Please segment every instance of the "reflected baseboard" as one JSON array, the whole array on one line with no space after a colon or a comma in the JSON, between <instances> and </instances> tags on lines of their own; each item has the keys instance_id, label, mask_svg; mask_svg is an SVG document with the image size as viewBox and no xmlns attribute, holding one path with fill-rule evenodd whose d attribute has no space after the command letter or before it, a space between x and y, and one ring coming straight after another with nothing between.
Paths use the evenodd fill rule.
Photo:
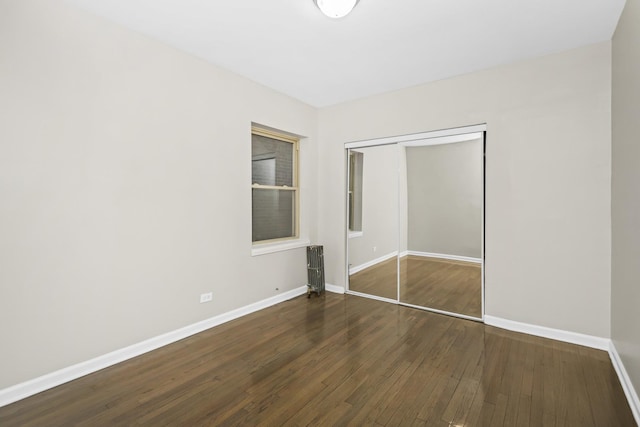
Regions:
<instances>
[{"instance_id":1,"label":"reflected baseboard","mask_svg":"<svg viewBox=\"0 0 640 427\"><path fill-rule=\"evenodd\" d=\"M394 251L387 254L362 264L349 268L349 275L352 275L397 256L401 257L405 257L409 255L421 257L433 258L468 262L480 264L482 263L481 258L477 258L455 255L434 253L415 251L405 251L398 253L398 251Z\"/></svg>"},{"instance_id":2,"label":"reflected baseboard","mask_svg":"<svg viewBox=\"0 0 640 427\"><path fill-rule=\"evenodd\" d=\"M397 256L398 256L398 251L394 251L380 257L359 265L349 268L349 275L352 275L368 268Z\"/></svg>"},{"instance_id":3,"label":"reflected baseboard","mask_svg":"<svg viewBox=\"0 0 640 427\"><path fill-rule=\"evenodd\" d=\"M409 255L413 256L433 258L460 261L482 264L482 259L478 258L455 255L435 253L415 251L402 251L399 256L404 257Z\"/></svg>"}]
</instances>

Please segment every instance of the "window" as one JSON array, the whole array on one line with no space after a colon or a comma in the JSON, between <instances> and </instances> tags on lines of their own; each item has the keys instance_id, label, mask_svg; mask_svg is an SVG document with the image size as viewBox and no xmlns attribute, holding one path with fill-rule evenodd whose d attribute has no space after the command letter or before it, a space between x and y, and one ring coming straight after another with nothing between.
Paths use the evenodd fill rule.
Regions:
<instances>
[{"instance_id":1,"label":"window","mask_svg":"<svg viewBox=\"0 0 640 427\"><path fill-rule=\"evenodd\" d=\"M362 232L362 194L363 172L363 153L355 151L349 151L349 232Z\"/></svg>"},{"instance_id":2,"label":"window","mask_svg":"<svg viewBox=\"0 0 640 427\"><path fill-rule=\"evenodd\" d=\"M252 243L258 243L297 238L299 234L298 213L299 198L298 177L298 139L294 137L269 130L253 127L252 134Z\"/></svg>"}]
</instances>

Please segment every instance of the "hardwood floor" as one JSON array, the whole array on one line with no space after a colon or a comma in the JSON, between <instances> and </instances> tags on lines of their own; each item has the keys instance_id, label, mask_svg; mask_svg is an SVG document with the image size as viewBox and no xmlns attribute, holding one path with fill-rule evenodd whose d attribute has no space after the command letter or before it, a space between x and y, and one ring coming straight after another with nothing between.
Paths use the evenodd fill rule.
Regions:
<instances>
[{"instance_id":1,"label":"hardwood floor","mask_svg":"<svg viewBox=\"0 0 640 427\"><path fill-rule=\"evenodd\" d=\"M0 426L28 426L179 425L183 426L222 425L328 425L525 426L635 426L634 420L616 375L606 352L506 331L478 323L354 296L329 294L309 299L303 296L247 316L0 409Z\"/></svg>"},{"instance_id":2,"label":"hardwood floor","mask_svg":"<svg viewBox=\"0 0 640 427\"><path fill-rule=\"evenodd\" d=\"M479 264L457 261L415 256L409 256L400 258L400 301L413 305L432 308L466 315L478 318L482 317L481 298L481 268ZM351 275L349 281L349 289L354 291L397 300L397 260L393 258Z\"/></svg>"}]
</instances>

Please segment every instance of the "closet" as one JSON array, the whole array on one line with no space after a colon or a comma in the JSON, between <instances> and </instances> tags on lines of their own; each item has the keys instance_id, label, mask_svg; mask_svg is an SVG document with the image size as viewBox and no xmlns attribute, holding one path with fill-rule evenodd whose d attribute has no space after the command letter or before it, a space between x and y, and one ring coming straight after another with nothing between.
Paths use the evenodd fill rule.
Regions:
<instances>
[{"instance_id":1,"label":"closet","mask_svg":"<svg viewBox=\"0 0 640 427\"><path fill-rule=\"evenodd\" d=\"M486 125L468 127L348 143L344 145L347 162L346 211L347 293L475 320L482 320L484 311L484 164Z\"/></svg>"}]
</instances>

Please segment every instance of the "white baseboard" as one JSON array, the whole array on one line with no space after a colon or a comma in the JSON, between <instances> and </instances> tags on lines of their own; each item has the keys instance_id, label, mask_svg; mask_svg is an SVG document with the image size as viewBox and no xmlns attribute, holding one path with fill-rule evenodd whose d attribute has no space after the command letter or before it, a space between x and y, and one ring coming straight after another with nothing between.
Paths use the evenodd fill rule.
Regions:
<instances>
[{"instance_id":1,"label":"white baseboard","mask_svg":"<svg viewBox=\"0 0 640 427\"><path fill-rule=\"evenodd\" d=\"M640 427L640 400L628 374L612 340L610 343L609 352L610 357L615 370L618 376L628 402L636 422Z\"/></svg>"},{"instance_id":2,"label":"white baseboard","mask_svg":"<svg viewBox=\"0 0 640 427\"><path fill-rule=\"evenodd\" d=\"M640 427L640 400L613 342L609 339L572 332L518 322L487 315L484 318L485 324L509 330L580 345L607 351L608 352L613 366L617 374L630 407L636 422Z\"/></svg>"},{"instance_id":3,"label":"white baseboard","mask_svg":"<svg viewBox=\"0 0 640 427\"><path fill-rule=\"evenodd\" d=\"M405 251L401 253L401 256L411 255L414 256L434 258L461 261L475 263L481 264L482 260L481 258L468 257L464 256L445 254L434 253L415 251Z\"/></svg>"},{"instance_id":4,"label":"white baseboard","mask_svg":"<svg viewBox=\"0 0 640 427\"><path fill-rule=\"evenodd\" d=\"M326 283L325 286L326 291L333 292L331 293L343 294L345 293L345 289L344 287Z\"/></svg>"},{"instance_id":5,"label":"white baseboard","mask_svg":"<svg viewBox=\"0 0 640 427\"><path fill-rule=\"evenodd\" d=\"M4 389L0 390L0 407L4 406L33 395L108 367L172 343L219 325L246 315L288 300L308 292L306 285L222 314L155 337L83 362L53 372Z\"/></svg>"},{"instance_id":6,"label":"white baseboard","mask_svg":"<svg viewBox=\"0 0 640 427\"><path fill-rule=\"evenodd\" d=\"M578 333L529 324L509 320L488 315L484 315L485 324L509 330L552 339L607 351L609 351L609 347L610 339L604 338Z\"/></svg>"},{"instance_id":7,"label":"white baseboard","mask_svg":"<svg viewBox=\"0 0 640 427\"><path fill-rule=\"evenodd\" d=\"M398 255L397 251L392 252L380 257L354 267L349 268L349 275L351 275L373 266L377 264L388 260Z\"/></svg>"},{"instance_id":8,"label":"white baseboard","mask_svg":"<svg viewBox=\"0 0 640 427\"><path fill-rule=\"evenodd\" d=\"M300 287L266 299L149 339L141 342L71 366L13 386L0 390L0 407L4 406L73 380L183 339L232 320L288 300L307 293L307 285ZM571 343L577 344L608 351L613 365L619 378L636 421L640 426L640 401L626 370L613 343L608 339L518 322L487 315L483 318L487 325ZM326 284L326 291L345 294L344 287Z\"/></svg>"}]
</instances>

